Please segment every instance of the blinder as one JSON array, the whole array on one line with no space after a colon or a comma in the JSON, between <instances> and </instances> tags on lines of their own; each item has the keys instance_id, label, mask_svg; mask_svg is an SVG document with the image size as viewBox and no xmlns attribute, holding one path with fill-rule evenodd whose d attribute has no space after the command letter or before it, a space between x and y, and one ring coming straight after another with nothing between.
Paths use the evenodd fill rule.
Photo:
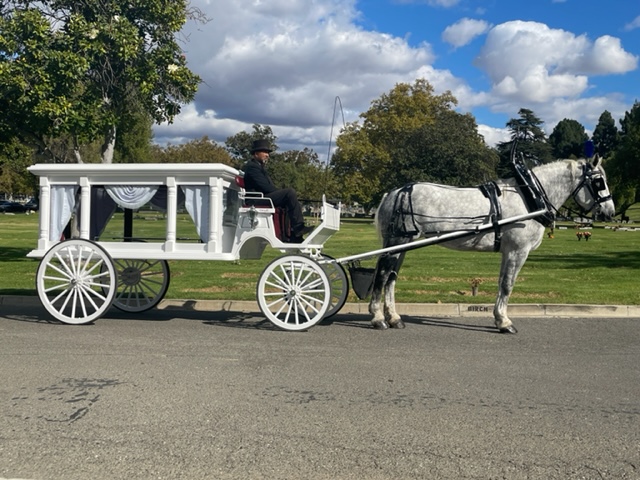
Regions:
<instances>
[{"instance_id":1,"label":"blinder","mask_svg":"<svg viewBox=\"0 0 640 480\"><path fill-rule=\"evenodd\" d=\"M607 185L604 176L600 171L595 170L590 164L583 165L584 177L582 181L574 191L573 196L583 187L587 188L594 200L594 204L592 208L613 198L610 194L604 195L600 192L607 191Z\"/></svg>"},{"instance_id":2,"label":"blinder","mask_svg":"<svg viewBox=\"0 0 640 480\"><path fill-rule=\"evenodd\" d=\"M592 179L591 184L595 192L597 192L602 191L606 189L606 184L603 178L601 177L597 177Z\"/></svg>"}]
</instances>

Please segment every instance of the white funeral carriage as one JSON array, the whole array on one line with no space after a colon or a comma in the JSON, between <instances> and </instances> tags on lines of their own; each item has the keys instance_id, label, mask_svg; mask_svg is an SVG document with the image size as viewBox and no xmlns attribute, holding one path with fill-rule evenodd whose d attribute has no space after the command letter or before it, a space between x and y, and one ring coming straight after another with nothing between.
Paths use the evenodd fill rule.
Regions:
<instances>
[{"instance_id":1,"label":"white funeral carriage","mask_svg":"<svg viewBox=\"0 0 640 480\"><path fill-rule=\"evenodd\" d=\"M37 164L28 169L40 179L40 216L38 244L27 256L41 259L36 276L37 293L45 309L57 320L71 324L89 323L101 317L112 305L126 312L141 312L154 307L162 300L169 286L170 274L168 260L205 260L228 261L260 258L268 244L284 253L268 265L257 279L257 302L264 315L278 327L288 330L304 330L342 309L348 293L348 281L343 266L322 254L323 244L340 228L340 205L332 205L323 198L319 226L300 244L283 242L282 225L270 200L259 194L244 192L240 171L222 164ZM166 230L164 238L138 238L133 233L133 211L149 203L166 212ZM102 238L101 234L118 207L124 209L123 235L118 238ZM178 234L178 211L184 207L192 220L199 238L184 240Z\"/></svg>"}]
</instances>

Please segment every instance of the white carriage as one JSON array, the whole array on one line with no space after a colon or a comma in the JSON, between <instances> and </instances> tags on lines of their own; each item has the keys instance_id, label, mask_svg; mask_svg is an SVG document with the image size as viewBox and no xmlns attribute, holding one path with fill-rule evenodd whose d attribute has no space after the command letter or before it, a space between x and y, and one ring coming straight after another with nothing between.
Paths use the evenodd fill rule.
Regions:
<instances>
[{"instance_id":1,"label":"white carriage","mask_svg":"<svg viewBox=\"0 0 640 480\"><path fill-rule=\"evenodd\" d=\"M301 244L283 242L276 211L270 200L260 194L248 193L241 187L241 172L224 164L37 164L28 169L40 179L40 216L38 244L27 256L41 259L36 276L36 289L43 306L56 320L71 324L84 324L100 318L112 305L124 311L135 313L153 308L162 300L169 286L169 260L206 260L229 261L260 258L268 245L285 253L268 264L258 279L257 302L264 315L278 327L288 330L304 330L342 309L348 293L348 281L343 267L322 254L323 245L340 227L340 205L331 205L323 197L319 224ZM133 233L132 211L149 202L166 211L166 230L164 238L138 238ZM124 209L124 231L121 238L101 239L100 234L118 206ZM183 204L193 221L198 238L185 241L177 234L177 213Z\"/></svg>"}]
</instances>

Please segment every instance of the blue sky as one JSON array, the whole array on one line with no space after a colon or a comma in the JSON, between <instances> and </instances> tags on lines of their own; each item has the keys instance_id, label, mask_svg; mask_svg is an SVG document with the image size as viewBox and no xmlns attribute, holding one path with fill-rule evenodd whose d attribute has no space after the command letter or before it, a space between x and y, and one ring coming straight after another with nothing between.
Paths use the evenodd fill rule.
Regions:
<instances>
[{"instance_id":1,"label":"blue sky","mask_svg":"<svg viewBox=\"0 0 640 480\"><path fill-rule=\"evenodd\" d=\"M309 147L321 154L342 125L336 125L331 139L334 99L340 97L346 121L358 121L358 115L368 109L371 102L390 90L398 83L412 83L418 78L426 78L440 94L448 89L458 98L458 111L473 113L488 145L506 138L505 123L522 108L530 108L545 122L547 133L563 118L577 119L591 132L603 110L609 110L617 121L640 97L640 3L636 0L386 0L193 0L191 4L202 9L212 20L204 25L187 24L183 43L189 66L204 79L195 102L185 108L173 125L158 126L155 131L157 143L178 143L207 135L218 143L241 130L249 131L254 123L272 126L281 150Z\"/></svg>"}]
</instances>

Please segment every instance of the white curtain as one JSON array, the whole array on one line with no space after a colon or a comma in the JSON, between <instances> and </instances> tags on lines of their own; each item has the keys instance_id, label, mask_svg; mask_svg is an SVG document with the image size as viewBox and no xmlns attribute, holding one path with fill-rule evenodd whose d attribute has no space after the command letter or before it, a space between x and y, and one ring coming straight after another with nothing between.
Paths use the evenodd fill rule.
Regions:
<instances>
[{"instance_id":1,"label":"white curtain","mask_svg":"<svg viewBox=\"0 0 640 480\"><path fill-rule=\"evenodd\" d=\"M182 186L185 196L185 206L193 221L196 227L197 232L201 240L206 243L209 238L209 186Z\"/></svg>"},{"instance_id":2,"label":"white curtain","mask_svg":"<svg viewBox=\"0 0 640 480\"><path fill-rule=\"evenodd\" d=\"M51 211L49 230L49 241L59 241L65 227L68 223L75 208L76 202L76 194L79 187L73 186L56 185L51 187L50 201L51 203L50 213Z\"/></svg>"},{"instance_id":3,"label":"white curtain","mask_svg":"<svg viewBox=\"0 0 640 480\"><path fill-rule=\"evenodd\" d=\"M104 187L109 195L120 207L134 210L138 209L150 201L156 193L158 189L158 186L139 186L117 185Z\"/></svg>"}]
</instances>

